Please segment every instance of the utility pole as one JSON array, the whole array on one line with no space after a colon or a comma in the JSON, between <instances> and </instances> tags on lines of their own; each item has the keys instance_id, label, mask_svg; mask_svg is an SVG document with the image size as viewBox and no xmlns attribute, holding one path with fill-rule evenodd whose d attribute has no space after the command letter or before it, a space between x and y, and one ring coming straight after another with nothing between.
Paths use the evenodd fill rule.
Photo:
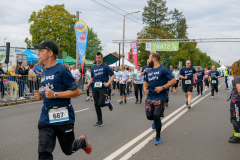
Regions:
<instances>
[{"instance_id":1,"label":"utility pole","mask_svg":"<svg viewBox=\"0 0 240 160\"><path fill-rule=\"evenodd\" d=\"M135 11L137 12L128 13L124 15L123 24L123 38L122 51L122 59L123 57L122 61L122 65L124 65L124 56L125 58L124 54L124 50L125 36L125 17L128 15L135 13L139 13L141 11Z\"/></svg>"},{"instance_id":2,"label":"utility pole","mask_svg":"<svg viewBox=\"0 0 240 160\"><path fill-rule=\"evenodd\" d=\"M78 51L77 40L76 41L76 69L78 67L79 61L79 55ZM76 11L76 21L79 21L79 11Z\"/></svg>"},{"instance_id":3,"label":"utility pole","mask_svg":"<svg viewBox=\"0 0 240 160\"><path fill-rule=\"evenodd\" d=\"M119 68L120 66L120 47L121 43L119 43Z\"/></svg>"}]
</instances>

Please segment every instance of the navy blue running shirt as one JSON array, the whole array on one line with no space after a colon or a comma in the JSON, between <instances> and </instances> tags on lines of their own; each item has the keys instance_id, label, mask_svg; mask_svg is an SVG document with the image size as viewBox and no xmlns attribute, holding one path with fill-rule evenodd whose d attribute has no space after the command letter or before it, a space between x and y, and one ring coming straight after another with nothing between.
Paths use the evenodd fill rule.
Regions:
<instances>
[{"instance_id":1,"label":"navy blue running shirt","mask_svg":"<svg viewBox=\"0 0 240 160\"><path fill-rule=\"evenodd\" d=\"M158 66L160 67L154 69L152 68L149 69L145 76L144 81L148 82L149 84L148 88L149 92L148 96L147 94L147 99L152 100L162 100L166 101L167 99L167 90L163 90L162 92L158 93L154 90L156 86L157 87L162 86L168 83L168 81L172 80L174 77L170 71L166 68L162 66Z\"/></svg>"},{"instance_id":2,"label":"navy blue running shirt","mask_svg":"<svg viewBox=\"0 0 240 160\"><path fill-rule=\"evenodd\" d=\"M41 84L43 97L44 98L42 112L40 117L39 122L51 125L55 125L70 124L75 122L75 117L73 107L68 105L72 102L70 102L71 98L57 98L49 99L45 97L45 89L43 88L48 88L56 92L60 92L68 90L73 90L77 88L78 88L78 86L75 82L75 80L72 75L70 71L65 67L60 64L56 64L56 65L50 68L45 68L42 74ZM60 122L54 123L49 123L49 120L48 111L46 108L54 107L52 106L70 106L68 107L69 117L69 121Z\"/></svg>"},{"instance_id":3,"label":"navy blue running shirt","mask_svg":"<svg viewBox=\"0 0 240 160\"><path fill-rule=\"evenodd\" d=\"M201 69L200 71L196 71L197 75L197 78L196 82L198 83L202 82L203 78L205 74Z\"/></svg>"},{"instance_id":4,"label":"navy blue running shirt","mask_svg":"<svg viewBox=\"0 0 240 160\"><path fill-rule=\"evenodd\" d=\"M144 78L146 76L146 72L150 69L152 69L147 67L149 66L146 65L142 67L142 71L140 72L143 72L146 68L146 71L144 75Z\"/></svg>"},{"instance_id":5,"label":"navy blue running shirt","mask_svg":"<svg viewBox=\"0 0 240 160\"><path fill-rule=\"evenodd\" d=\"M114 73L112 69L107 65L105 63L101 63L103 64L99 66L98 65L94 65L91 69L91 74L93 78L93 82L108 82L109 80L109 75L110 77L114 75Z\"/></svg>"},{"instance_id":6,"label":"navy blue running shirt","mask_svg":"<svg viewBox=\"0 0 240 160\"><path fill-rule=\"evenodd\" d=\"M212 85L213 84L218 84L218 78L215 78L215 76L218 77L220 75L218 71L214 70L216 71L210 71L210 76Z\"/></svg>"},{"instance_id":7,"label":"navy blue running shirt","mask_svg":"<svg viewBox=\"0 0 240 160\"><path fill-rule=\"evenodd\" d=\"M193 74L196 73L196 69L195 71L194 67L187 68L185 67L181 69L180 74L181 75L184 77L187 76L187 79L182 79L183 84L186 84L185 81L189 81L190 79L191 82L187 84L193 84Z\"/></svg>"}]
</instances>

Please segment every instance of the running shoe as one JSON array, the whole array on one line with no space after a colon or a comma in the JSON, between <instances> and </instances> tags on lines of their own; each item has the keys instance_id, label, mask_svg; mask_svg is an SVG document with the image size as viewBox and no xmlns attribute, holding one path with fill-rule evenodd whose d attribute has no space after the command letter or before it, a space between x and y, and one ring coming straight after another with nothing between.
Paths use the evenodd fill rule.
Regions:
<instances>
[{"instance_id":1,"label":"running shoe","mask_svg":"<svg viewBox=\"0 0 240 160\"><path fill-rule=\"evenodd\" d=\"M212 99L214 99L213 95L211 98Z\"/></svg>"},{"instance_id":2,"label":"running shoe","mask_svg":"<svg viewBox=\"0 0 240 160\"><path fill-rule=\"evenodd\" d=\"M7 100L3 98L2 101L7 101Z\"/></svg>"},{"instance_id":3,"label":"running shoe","mask_svg":"<svg viewBox=\"0 0 240 160\"><path fill-rule=\"evenodd\" d=\"M233 136L233 137L229 139L229 143L239 143L239 137L237 137Z\"/></svg>"},{"instance_id":4,"label":"running shoe","mask_svg":"<svg viewBox=\"0 0 240 160\"><path fill-rule=\"evenodd\" d=\"M95 126L94 124L93 127L97 127L105 125L101 122L96 122Z\"/></svg>"},{"instance_id":5,"label":"running shoe","mask_svg":"<svg viewBox=\"0 0 240 160\"><path fill-rule=\"evenodd\" d=\"M93 101L94 100L92 96L91 101Z\"/></svg>"},{"instance_id":6,"label":"running shoe","mask_svg":"<svg viewBox=\"0 0 240 160\"><path fill-rule=\"evenodd\" d=\"M191 109L191 104L188 104L188 109Z\"/></svg>"},{"instance_id":7,"label":"running shoe","mask_svg":"<svg viewBox=\"0 0 240 160\"><path fill-rule=\"evenodd\" d=\"M168 107L168 103L166 103L166 107Z\"/></svg>"},{"instance_id":8,"label":"running shoe","mask_svg":"<svg viewBox=\"0 0 240 160\"><path fill-rule=\"evenodd\" d=\"M110 111L114 110L113 109L113 106L111 102L109 102L109 106L108 106Z\"/></svg>"},{"instance_id":9,"label":"running shoe","mask_svg":"<svg viewBox=\"0 0 240 160\"><path fill-rule=\"evenodd\" d=\"M124 102L122 101L121 100L119 104L122 104Z\"/></svg>"},{"instance_id":10,"label":"running shoe","mask_svg":"<svg viewBox=\"0 0 240 160\"><path fill-rule=\"evenodd\" d=\"M136 104L140 101L136 100L135 104Z\"/></svg>"},{"instance_id":11,"label":"running shoe","mask_svg":"<svg viewBox=\"0 0 240 160\"><path fill-rule=\"evenodd\" d=\"M153 120L152 127L152 129L155 129L155 125Z\"/></svg>"},{"instance_id":12,"label":"running shoe","mask_svg":"<svg viewBox=\"0 0 240 160\"><path fill-rule=\"evenodd\" d=\"M186 105L188 105L188 101L186 101Z\"/></svg>"},{"instance_id":13,"label":"running shoe","mask_svg":"<svg viewBox=\"0 0 240 160\"><path fill-rule=\"evenodd\" d=\"M140 100L140 105L142 102L142 100Z\"/></svg>"},{"instance_id":14,"label":"running shoe","mask_svg":"<svg viewBox=\"0 0 240 160\"><path fill-rule=\"evenodd\" d=\"M89 101L89 97L88 96L85 100L85 101Z\"/></svg>"},{"instance_id":15,"label":"running shoe","mask_svg":"<svg viewBox=\"0 0 240 160\"><path fill-rule=\"evenodd\" d=\"M156 146L161 144L161 138L157 138L156 136L155 141L155 143L154 143Z\"/></svg>"},{"instance_id":16,"label":"running shoe","mask_svg":"<svg viewBox=\"0 0 240 160\"><path fill-rule=\"evenodd\" d=\"M80 134L79 139L84 139L86 143L86 146L83 150L87 153L85 154L90 154L92 150L92 147L90 142L88 141L86 136L85 135L81 135Z\"/></svg>"},{"instance_id":17,"label":"running shoe","mask_svg":"<svg viewBox=\"0 0 240 160\"><path fill-rule=\"evenodd\" d=\"M128 102L126 101L128 100L124 99L125 104Z\"/></svg>"}]
</instances>

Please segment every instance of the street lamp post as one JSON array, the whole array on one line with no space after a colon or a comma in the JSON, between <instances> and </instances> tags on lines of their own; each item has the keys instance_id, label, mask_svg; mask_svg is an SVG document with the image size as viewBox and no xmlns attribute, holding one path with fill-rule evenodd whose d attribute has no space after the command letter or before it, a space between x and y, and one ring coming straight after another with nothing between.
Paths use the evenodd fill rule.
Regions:
<instances>
[{"instance_id":1,"label":"street lamp post","mask_svg":"<svg viewBox=\"0 0 240 160\"><path fill-rule=\"evenodd\" d=\"M122 61L122 65L124 65L124 56L125 58L124 53L124 47L125 33L125 17L128 15L135 13L139 13L141 11L135 11L137 12L128 13L124 15L123 24L123 39L122 52L122 59L123 57ZM119 56L119 58L120 58L120 57Z\"/></svg>"}]
</instances>

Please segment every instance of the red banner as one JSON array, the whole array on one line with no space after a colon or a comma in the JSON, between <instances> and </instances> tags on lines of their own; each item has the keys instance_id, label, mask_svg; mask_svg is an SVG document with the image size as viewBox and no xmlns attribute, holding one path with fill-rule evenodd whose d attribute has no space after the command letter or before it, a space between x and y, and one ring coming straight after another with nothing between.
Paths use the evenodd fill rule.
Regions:
<instances>
[{"instance_id":1,"label":"red banner","mask_svg":"<svg viewBox=\"0 0 240 160\"><path fill-rule=\"evenodd\" d=\"M138 47L136 42L134 40L133 43L130 44L132 52L134 62L135 68L136 69L137 69L138 59Z\"/></svg>"}]
</instances>

